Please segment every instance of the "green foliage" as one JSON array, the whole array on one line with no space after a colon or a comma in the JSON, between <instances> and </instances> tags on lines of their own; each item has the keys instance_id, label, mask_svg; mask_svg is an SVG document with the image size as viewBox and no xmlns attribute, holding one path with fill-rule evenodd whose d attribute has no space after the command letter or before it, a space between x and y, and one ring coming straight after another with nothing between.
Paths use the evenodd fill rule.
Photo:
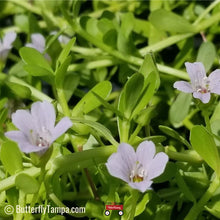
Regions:
<instances>
[{"instance_id":1,"label":"green foliage","mask_svg":"<svg viewBox=\"0 0 220 220\"><path fill-rule=\"evenodd\" d=\"M173 218L190 220L195 219L209 219L220 218L219 201L219 185L220 107L218 94L212 94L211 100L206 106L190 94L177 91L173 87L174 82L189 79L184 62L202 62L208 74L219 68L218 55L220 51L218 40L219 32L220 6L219 1L165 1L161 0L139 1L73 1L23 1L7 0L0 3L0 21L1 25L0 42L4 42L5 33L12 31L17 33L16 39L12 44L5 61L2 56L0 43L0 195L0 218L27 219L37 218L48 219L82 218L97 219L137 219L168 220ZM73 126L54 142L45 153L21 153L17 144L6 139L5 132L17 129L13 123L13 113L19 109L28 109L34 101L50 101L55 106L57 130L61 129L58 123L63 116L71 119ZM123 142L131 144L135 149L144 140L153 141L156 146L156 152L165 152L170 158L163 173L154 179L150 189L143 193L134 190L123 180L111 176L105 164L110 156L117 151L118 145ZM15 208L19 203L20 207L41 205L55 207L86 207L86 212L61 215L54 213L29 214L15 213L9 216L4 212L9 204ZM40 33L45 39L45 47L39 50L25 46L32 38L32 33ZM105 215L105 206L109 201L123 205L123 216L119 217L118 210L110 210L110 216ZM27 140L32 146L34 137L27 135ZM36 40L36 48L41 44L41 40ZM126 175L130 178L131 167ZM46 137L54 134L45 133ZM28 127L30 122L24 120Z\"/></svg>"},{"instance_id":2,"label":"green foliage","mask_svg":"<svg viewBox=\"0 0 220 220\"><path fill-rule=\"evenodd\" d=\"M172 12L167 11L163 9L159 9L152 12L149 19L152 24L157 28L161 30L168 31L176 33L183 33L194 32L194 27L184 18Z\"/></svg>"},{"instance_id":3,"label":"green foliage","mask_svg":"<svg viewBox=\"0 0 220 220\"><path fill-rule=\"evenodd\" d=\"M16 187L17 187L21 190L27 194L32 194L37 193L39 189L39 185L37 181L31 176L30 176L27 174L21 173L16 176L15 183Z\"/></svg>"},{"instance_id":4,"label":"green foliage","mask_svg":"<svg viewBox=\"0 0 220 220\"><path fill-rule=\"evenodd\" d=\"M220 161L218 150L214 141L212 134L211 134L203 127L198 125L192 128L190 137L191 143L193 147L197 152L207 163L212 169L216 171L218 175L220 175L219 171Z\"/></svg>"},{"instance_id":5,"label":"green foliage","mask_svg":"<svg viewBox=\"0 0 220 220\"><path fill-rule=\"evenodd\" d=\"M189 110L192 98L192 95L187 93L180 93L177 97L175 101L173 102L171 108L170 106L169 115L169 119L173 126L177 128L183 125L183 120L187 117Z\"/></svg>"},{"instance_id":6,"label":"green foliage","mask_svg":"<svg viewBox=\"0 0 220 220\"><path fill-rule=\"evenodd\" d=\"M204 64L205 68L206 71L208 72L212 66L216 57L216 50L214 44L211 42L203 42L200 47L198 52L197 59L198 62L202 62Z\"/></svg>"},{"instance_id":7,"label":"green foliage","mask_svg":"<svg viewBox=\"0 0 220 220\"><path fill-rule=\"evenodd\" d=\"M25 63L26 65L27 71L30 71L30 74L35 73L36 76L48 75L53 74L53 71L48 62L40 52L33 48L25 47L24 47L20 49L20 55Z\"/></svg>"},{"instance_id":8,"label":"green foliage","mask_svg":"<svg viewBox=\"0 0 220 220\"><path fill-rule=\"evenodd\" d=\"M91 111L97 107L101 104L100 101L92 94L94 93L98 94L100 97L104 98L104 99L108 97L111 91L112 87L110 82L108 81L103 81L98 84L87 93L77 104L73 109L72 114L74 117L83 113L87 113Z\"/></svg>"},{"instance_id":9,"label":"green foliage","mask_svg":"<svg viewBox=\"0 0 220 220\"><path fill-rule=\"evenodd\" d=\"M2 164L4 165L4 167L9 174L12 175L23 170L22 160L22 156L20 151L16 143L9 141L6 142L1 145L1 147L0 156Z\"/></svg>"}]
</instances>

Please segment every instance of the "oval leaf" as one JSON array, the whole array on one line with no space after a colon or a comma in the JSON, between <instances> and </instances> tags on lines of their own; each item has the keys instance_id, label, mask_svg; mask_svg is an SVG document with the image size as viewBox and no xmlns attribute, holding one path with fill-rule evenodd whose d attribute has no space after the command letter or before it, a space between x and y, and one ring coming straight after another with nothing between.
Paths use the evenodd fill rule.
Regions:
<instances>
[{"instance_id":1,"label":"oval leaf","mask_svg":"<svg viewBox=\"0 0 220 220\"><path fill-rule=\"evenodd\" d=\"M150 21L154 26L160 30L173 32L176 33L181 33L194 32L194 27L184 18L172 12L164 10L165 9L159 9L157 10L152 12L149 18Z\"/></svg>"},{"instance_id":2,"label":"oval leaf","mask_svg":"<svg viewBox=\"0 0 220 220\"><path fill-rule=\"evenodd\" d=\"M196 61L198 62L202 62L204 65L206 71L208 71L210 69L214 62L216 55L216 50L214 44L210 42L203 42L200 47L198 52L197 59Z\"/></svg>"},{"instance_id":3,"label":"oval leaf","mask_svg":"<svg viewBox=\"0 0 220 220\"><path fill-rule=\"evenodd\" d=\"M53 74L53 71L48 62L40 52L33 48L27 47L22 47L19 51L20 56L21 56L23 61L27 64L32 65L36 65L48 70L50 72Z\"/></svg>"},{"instance_id":4,"label":"oval leaf","mask_svg":"<svg viewBox=\"0 0 220 220\"><path fill-rule=\"evenodd\" d=\"M212 169L216 171L219 176L220 174L219 168L220 164L220 161L218 151L213 137L207 130L207 129L202 126L198 126L200 125L193 127L191 131L190 139L192 146L197 152L206 162Z\"/></svg>"},{"instance_id":5,"label":"oval leaf","mask_svg":"<svg viewBox=\"0 0 220 220\"><path fill-rule=\"evenodd\" d=\"M85 114L91 111L100 105L101 105L101 102L94 96L93 92L95 93L104 99L107 98L111 91L112 87L111 83L108 81L104 81L99 83L88 92L77 104L73 109L72 112L72 116L77 116L83 112Z\"/></svg>"},{"instance_id":6,"label":"oval leaf","mask_svg":"<svg viewBox=\"0 0 220 220\"><path fill-rule=\"evenodd\" d=\"M27 174L23 173L19 174L18 174L15 179L15 184L19 189L23 191L27 194L33 194L38 192L39 188L39 183L31 176Z\"/></svg>"},{"instance_id":7,"label":"oval leaf","mask_svg":"<svg viewBox=\"0 0 220 220\"><path fill-rule=\"evenodd\" d=\"M11 141L6 141L8 142L4 142L1 147L0 158L1 156L1 161L4 167L10 175L16 174L15 173L20 171L23 170L22 157L21 153L16 143L15 143Z\"/></svg>"},{"instance_id":8,"label":"oval leaf","mask_svg":"<svg viewBox=\"0 0 220 220\"><path fill-rule=\"evenodd\" d=\"M176 128L182 126L182 122L185 118L187 115L189 111L190 104L192 99L192 95L187 93L183 93L183 92L179 94L174 102L171 106L169 112L169 119L172 125Z\"/></svg>"}]
</instances>

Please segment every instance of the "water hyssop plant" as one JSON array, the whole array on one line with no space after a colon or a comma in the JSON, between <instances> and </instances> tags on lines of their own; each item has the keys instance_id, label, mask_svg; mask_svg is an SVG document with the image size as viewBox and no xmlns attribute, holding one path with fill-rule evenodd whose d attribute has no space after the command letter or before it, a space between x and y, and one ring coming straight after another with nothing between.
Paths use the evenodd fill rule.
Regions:
<instances>
[{"instance_id":1,"label":"water hyssop plant","mask_svg":"<svg viewBox=\"0 0 220 220\"><path fill-rule=\"evenodd\" d=\"M0 4L0 219L30 220L34 219L49 220L78 219L167 220L209 220L220 219L220 96L220 0L210 1L163 0L135 1L125 0L119 1L111 0L45 0L2 0Z\"/></svg>"}]
</instances>

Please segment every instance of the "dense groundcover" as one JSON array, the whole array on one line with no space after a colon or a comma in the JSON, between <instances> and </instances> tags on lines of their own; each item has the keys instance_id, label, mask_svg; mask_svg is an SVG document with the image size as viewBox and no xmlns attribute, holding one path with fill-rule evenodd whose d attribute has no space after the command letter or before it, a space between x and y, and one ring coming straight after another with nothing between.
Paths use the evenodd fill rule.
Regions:
<instances>
[{"instance_id":1,"label":"dense groundcover","mask_svg":"<svg viewBox=\"0 0 220 220\"><path fill-rule=\"evenodd\" d=\"M190 220L220 219L220 105L219 101L220 89L220 1L158 0L139 1L79 0L9 0L0 2L0 218L21 220L42 219L137 219L158 220L183 219Z\"/></svg>"}]
</instances>

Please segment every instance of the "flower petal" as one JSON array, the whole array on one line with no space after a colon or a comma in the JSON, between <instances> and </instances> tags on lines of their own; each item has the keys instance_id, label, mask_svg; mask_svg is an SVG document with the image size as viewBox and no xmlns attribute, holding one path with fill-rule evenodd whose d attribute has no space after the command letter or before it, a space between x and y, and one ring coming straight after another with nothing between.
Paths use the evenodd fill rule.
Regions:
<instances>
[{"instance_id":1,"label":"flower petal","mask_svg":"<svg viewBox=\"0 0 220 220\"><path fill-rule=\"evenodd\" d=\"M36 47L33 47L38 50L38 51L42 53L43 51L44 53L45 45L45 40L44 36L38 33L35 33L31 35L32 44Z\"/></svg>"},{"instance_id":2,"label":"flower petal","mask_svg":"<svg viewBox=\"0 0 220 220\"><path fill-rule=\"evenodd\" d=\"M131 171L136 163L137 159L136 154L133 147L128 144L124 143L121 143L118 147L118 151L110 156L106 164L107 167L109 172L111 175L119 178L127 182L131 181L130 180L129 178L130 178Z\"/></svg>"},{"instance_id":3,"label":"flower petal","mask_svg":"<svg viewBox=\"0 0 220 220\"><path fill-rule=\"evenodd\" d=\"M154 143L151 141L142 141L144 142L140 143L136 151L137 156L137 160L143 165L143 167L147 169L149 165L153 159L154 156L156 151Z\"/></svg>"},{"instance_id":4,"label":"flower petal","mask_svg":"<svg viewBox=\"0 0 220 220\"><path fill-rule=\"evenodd\" d=\"M118 147L118 153L121 155L122 161L126 166L129 171L128 176L130 176L130 173L134 166L135 166L137 159L137 157L133 147L130 145L126 143L121 143Z\"/></svg>"},{"instance_id":5,"label":"flower petal","mask_svg":"<svg viewBox=\"0 0 220 220\"><path fill-rule=\"evenodd\" d=\"M174 86L174 88L178 89L180 91L187 93L192 93L193 91L193 89L190 83L183 81L178 81L176 82L175 82L173 86Z\"/></svg>"},{"instance_id":6,"label":"flower petal","mask_svg":"<svg viewBox=\"0 0 220 220\"><path fill-rule=\"evenodd\" d=\"M108 171L112 176L119 178L123 180L128 183L130 181L129 178L129 173L130 171L126 165L121 157L121 154L117 153L113 153L108 159L108 160L106 164Z\"/></svg>"},{"instance_id":7,"label":"flower petal","mask_svg":"<svg viewBox=\"0 0 220 220\"><path fill-rule=\"evenodd\" d=\"M56 117L55 112L55 110L52 104L46 101L40 102L40 101L32 104L31 109L31 114L34 120L35 125L36 123L36 128L38 132L43 131L41 130L45 128L47 129L51 132L54 129Z\"/></svg>"},{"instance_id":8,"label":"flower petal","mask_svg":"<svg viewBox=\"0 0 220 220\"><path fill-rule=\"evenodd\" d=\"M206 77L206 72L204 66L201 62L197 62L191 63L187 62L185 63L186 69L190 77L192 85L203 85L201 84L204 77Z\"/></svg>"},{"instance_id":9,"label":"flower petal","mask_svg":"<svg viewBox=\"0 0 220 220\"><path fill-rule=\"evenodd\" d=\"M218 70L213 71L209 76L208 78L210 82L210 85L209 83L211 93L215 93L220 95L220 69L216 69Z\"/></svg>"},{"instance_id":10,"label":"flower petal","mask_svg":"<svg viewBox=\"0 0 220 220\"><path fill-rule=\"evenodd\" d=\"M72 127L72 123L70 119L67 117L63 117L65 118L62 118L52 131L52 138L51 142L53 142L55 140L64 133L71 127Z\"/></svg>"},{"instance_id":11,"label":"flower petal","mask_svg":"<svg viewBox=\"0 0 220 220\"><path fill-rule=\"evenodd\" d=\"M0 50L0 61L5 61L6 60L9 53L10 49L2 49L4 50Z\"/></svg>"},{"instance_id":12,"label":"flower petal","mask_svg":"<svg viewBox=\"0 0 220 220\"><path fill-rule=\"evenodd\" d=\"M44 151L48 149L48 147L39 147L31 144L27 137L20 131L10 131L5 133L5 136L14 141L18 143L18 145L21 151L25 153L38 152Z\"/></svg>"},{"instance_id":13,"label":"flower petal","mask_svg":"<svg viewBox=\"0 0 220 220\"><path fill-rule=\"evenodd\" d=\"M66 44L70 41L70 38L64 35L60 35L58 38L58 39L60 43L65 45Z\"/></svg>"},{"instance_id":14,"label":"flower petal","mask_svg":"<svg viewBox=\"0 0 220 220\"><path fill-rule=\"evenodd\" d=\"M28 136L29 135L31 130L35 130L34 124L33 122L33 118L32 118L30 113L28 112L30 111L24 110L17 110L16 112L12 114L12 121L15 126L25 134Z\"/></svg>"},{"instance_id":15,"label":"flower petal","mask_svg":"<svg viewBox=\"0 0 220 220\"><path fill-rule=\"evenodd\" d=\"M204 103L208 103L210 99L210 93L208 92L206 93L194 92L193 95L194 98L198 98L199 99Z\"/></svg>"},{"instance_id":16,"label":"flower petal","mask_svg":"<svg viewBox=\"0 0 220 220\"><path fill-rule=\"evenodd\" d=\"M130 186L133 188L138 190L142 192L142 193L146 191L148 189L150 189L150 187L153 182L148 180L145 180L141 182L130 182L129 185Z\"/></svg>"},{"instance_id":17,"label":"flower petal","mask_svg":"<svg viewBox=\"0 0 220 220\"><path fill-rule=\"evenodd\" d=\"M6 49L11 49L12 45L11 44L15 41L16 37L17 36L15 32L10 32L6 33L3 39L3 47Z\"/></svg>"},{"instance_id":18,"label":"flower petal","mask_svg":"<svg viewBox=\"0 0 220 220\"><path fill-rule=\"evenodd\" d=\"M152 179L162 174L164 171L169 158L168 157L165 153L161 152L159 153L157 153L153 160L152 160L148 170L147 177L147 179Z\"/></svg>"}]
</instances>

